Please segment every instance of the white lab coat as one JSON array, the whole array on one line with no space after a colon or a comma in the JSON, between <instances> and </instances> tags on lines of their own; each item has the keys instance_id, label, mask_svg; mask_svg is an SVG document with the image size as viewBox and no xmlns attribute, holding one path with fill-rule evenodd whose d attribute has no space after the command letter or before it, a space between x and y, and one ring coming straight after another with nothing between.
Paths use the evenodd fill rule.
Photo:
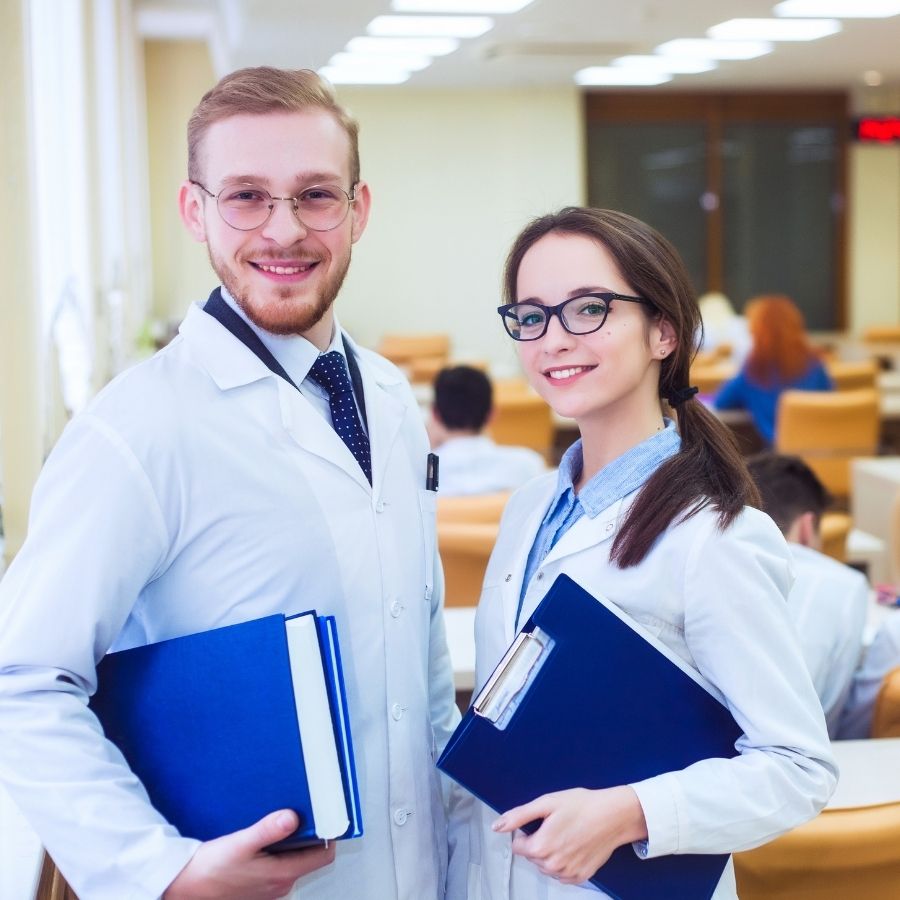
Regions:
<instances>
[{"instance_id":1,"label":"white lab coat","mask_svg":"<svg viewBox=\"0 0 900 900\"><path fill-rule=\"evenodd\" d=\"M788 621L785 599L791 580L789 556L783 537L767 516L748 508L724 534L718 530L715 513L708 509L668 529L640 565L622 570L609 563L608 553L632 494L592 519L583 517L563 536L538 569L525 596L520 623L525 621L559 573L566 573L588 590L609 598L719 688L745 733L738 745L741 755L732 760L705 760L683 771L664 774L635 785L649 828L648 857L673 853L725 853L759 845L816 814L834 790L836 772L820 707ZM476 685L482 685L515 635L514 618L528 552L555 488L555 473L531 482L513 496L503 516L499 537L490 561L476 617ZM471 848L466 876L468 900L552 900L603 895L591 886L567 886L543 875L530 862L510 853L511 837L490 831L496 813L475 801L469 836ZM715 894L716 900L736 897L733 872L729 864ZM454 884L463 880L454 865Z\"/></svg>"},{"instance_id":2,"label":"white lab coat","mask_svg":"<svg viewBox=\"0 0 900 900\"><path fill-rule=\"evenodd\" d=\"M66 430L49 458L35 491L29 537L0 587L0 777L83 900L147 900L158 897L191 856L198 842L182 838L154 811L116 749L100 737L98 723L84 705L95 687L95 665L111 645L119 649L266 615L312 609L337 617L360 786L364 837L338 843L336 864L301 879L292 896L310 900L355 898L421 900L443 897L447 839L441 787L432 761L458 720L442 621L442 580L435 550L433 493L425 491L427 440L416 402L398 370L375 354L355 347L362 372L373 461L373 487L336 433L302 394L274 375L211 316L192 307L177 338L155 357L118 377Z\"/></svg>"},{"instance_id":3,"label":"white lab coat","mask_svg":"<svg viewBox=\"0 0 900 900\"><path fill-rule=\"evenodd\" d=\"M795 580L788 598L789 613L797 632L799 643L824 711L830 737L836 738L841 714L849 694L853 677L862 653L862 642L868 604L868 582L863 574L813 549L792 543L790 547L794 562Z\"/></svg>"},{"instance_id":4,"label":"white lab coat","mask_svg":"<svg viewBox=\"0 0 900 900\"><path fill-rule=\"evenodd\" d=\"M451 437L436 449L440 462L439 477L440 493L445 496L473 495L514 490L546 470L546 464L543 458L535 451L525 447L498 445L486 435Z\"/></svg>"}]
</instances>

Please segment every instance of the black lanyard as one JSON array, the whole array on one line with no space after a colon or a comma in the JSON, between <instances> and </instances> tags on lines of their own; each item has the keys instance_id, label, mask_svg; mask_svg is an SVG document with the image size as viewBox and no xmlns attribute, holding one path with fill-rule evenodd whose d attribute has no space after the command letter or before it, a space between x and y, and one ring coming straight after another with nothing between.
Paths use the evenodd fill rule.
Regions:
<instances>
[{"instance_id":1,"label":"black lanyard","mask_svg":"<svg viewBox=\"0 0 900 900\"><path fill-rule=\"evenodd\" d=\"M211 294L203 308L205 312L213 317L250 350L274 373L299 390L299 388L254 331L241 316L237 314L221 295L221 289L217 287ZM351 380L364 427L368 430L361 373L356 358L342 335L342 340Z\"/></svg>"}]
</instances>

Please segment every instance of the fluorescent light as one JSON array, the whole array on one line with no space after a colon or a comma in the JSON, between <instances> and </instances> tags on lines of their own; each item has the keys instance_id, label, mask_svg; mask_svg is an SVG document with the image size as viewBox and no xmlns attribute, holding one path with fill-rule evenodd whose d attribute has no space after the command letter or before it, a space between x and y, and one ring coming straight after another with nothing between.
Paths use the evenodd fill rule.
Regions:
<instances>
[{"instance_id":1,"label":"fluorescent light","mask_svg":"<svg viewBox=\"0 0 900 900\"><path fill-rule=\"evenodd\" d=\"M587 86L598 86L603 85L624 86L628 85L641 86L650 86L665 83L671 80L671 76L667 73L633 69L622 67L603 67L597 66L582 69L575 73L574 79L577 84Z\"/></svg>"},{"instance_id":2,"label":"fluorescent light","mask_svg":"<svg viewBox=\"0 0 900 900\"><path fill-rule=\"evenodd\" d=\"M735 18L709 28L706 33L711 39L723 40L807 41L819 39L841 31L841 23L835 19L825 19Z\"/></svg>"},{"instance_id":3,"label":"fluorescent light","mask_svg":"<svg viewBox=\"0 0 900 900\"><path fill-rule=\"evenodd\" d=\"M763 41L734 41L699 39L676 39L664 43L656 48L656 52L668 56L683 57L695 57L719 60L742 60L756 58L771 52L774 48L771 43Z\"/></svg>"},{"instance_id":4,"label":"fluorescent light","mask_svg":"<svg viewBox=\"0 0 900 900\"><path fill-rule=\"evenodd\" d=\"M346 46L347 50L353 53L368 54L387 54L391 55L422 54L433 57L443 56L453 52L459 47L459 40L452 38L395 38L373 37L357 37L350 40Z\"/></svg>"},{"instance_id":5,"label":"fluorescent light","mask_svg":"<svg viewBox=\"0 0 900 900\"><path fill-rule=\"evenodd\" d=\"M485 16L400 16L382 15L372 20L367 27L367 32L374 36L400 36L472 38L482 35L493 27L493 20Z\"/></svg>"},{"instance_id":6,"label":"fluorescent light","mask_svg":"<svg viewBox=\"0 0 900 900\"><path fill-rule=\"evenodd\" d=\"M632 55L617 58L611 61L612 66L676 74L695 74L710 71L717 67L716 63L708 59L692 58L683 58L671 56L653 55Z\"/></svg>"},{"instance_id":7,"label":"fluorescent light","mask_svg":"<svg viewBox=\"0 0 900 900\"><path fill-rule=\"evenodd\" d=\"M318 73L333 84L399 84L408 80L411 73L403 70L373 69L365 69L357 66L347 67L324 66L318 69Z\"/></svg>"},{"instance_id":8,"label":"fluorescent light","mask_svg":"<svg viewBox=\"0 0 900 900\"><path fill-rule=\"evenodd\" d=\"M329 66L342 68L357 67L367 67L383 69L388 68L395 70L419 71L430 65L432 61L431 57L421 54L361 54L345 52L340 52L333 55L328 63Z\"/></svg>"},{"instance_id":9,"label":"fluorescent light","mask_svg":"<svg viewBox=\"0 0 900 900\"><path fill-rule=\"evenodd\" d=\"M507 14L517 12L532 2L532 0L392 0L391 7L394 11L406 13L419 13L423 12L442 13L493 14Z\"/></svg>"},{"instance_id":10,"label":"fluorescent light","mask_svg":"<svg viewBox=\"0 0 900 900\"><path fill-rule=\"evenodd\" d=\"M785 0L775 5L774 10L775 16L786 17L825 17L848 18L886 18L900 14L900 0Z\"/></svg>"}]
</instances>

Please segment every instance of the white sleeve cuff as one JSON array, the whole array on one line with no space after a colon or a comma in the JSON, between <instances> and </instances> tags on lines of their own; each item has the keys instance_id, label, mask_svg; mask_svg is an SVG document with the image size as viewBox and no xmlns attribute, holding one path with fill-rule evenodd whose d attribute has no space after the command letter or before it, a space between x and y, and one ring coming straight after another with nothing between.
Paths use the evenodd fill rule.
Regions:
<instances>
[{"instance_id":1,"label":"white sleeve cuff","mask_svg":"<svg viewBox=\"0 0 900 900\"><path fill-rule=\"evenodd\" d=\"M636 854L642 858L652 858L678 852L680 844L678 789L677 781L669 773L629 785L637 795L642 808L647 826L648 839L632 843Z\"/></svg>"}]
</instances>

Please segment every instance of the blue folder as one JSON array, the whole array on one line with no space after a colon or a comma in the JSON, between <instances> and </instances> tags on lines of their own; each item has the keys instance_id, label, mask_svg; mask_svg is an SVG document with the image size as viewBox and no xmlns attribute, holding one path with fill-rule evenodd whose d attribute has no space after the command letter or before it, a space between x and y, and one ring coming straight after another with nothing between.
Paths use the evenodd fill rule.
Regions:
<instances>
[{"instance_id":1,"label":"blue folder","mask_svg":"<svg viewBox=\"0 0 900 900\"><path fill-rule=\"evenodd\" d=\"M436 765L498 813L550 792L578 787L595 789L623 785L684 768L705 758L737 756L735 745L742 732L723 703L636 629L616 608L592 596L569 577L560 574L459 724ZM727 863L728 855L674 855L642 860L630 844L617 849L590 881L618 900L709 900ZM541 824L538 820L524 827L530 834Z\"/></svg>"},{"instance_id":2,"label":"blue folder","mask_svg":"<svg viewBox=\"0 0 900 900\"><path fill-rule=\"evenodd\" d=\"M313 611L294 616L275 615L106 655L97 668L98 688L90 703L108 738L120 749L132 770L144 785L155 808L184 835L206 841L246 827L277 809L290 808L299 813L300 825L291 836L268 849L280 850L320 843L323 838L314 813L307 773L308 759L301 739L287 630L290 620L311 616L315 624L315 637L306 637L319 656L328 708L323 721L332 729L340 776L337 790L328 795L334 805L345 805L349 827L334 839L361 836L362 826L350 726L334 617L318 616ZM316 671L315 685L323 684Z\"/></svg>"}]
</instances>

